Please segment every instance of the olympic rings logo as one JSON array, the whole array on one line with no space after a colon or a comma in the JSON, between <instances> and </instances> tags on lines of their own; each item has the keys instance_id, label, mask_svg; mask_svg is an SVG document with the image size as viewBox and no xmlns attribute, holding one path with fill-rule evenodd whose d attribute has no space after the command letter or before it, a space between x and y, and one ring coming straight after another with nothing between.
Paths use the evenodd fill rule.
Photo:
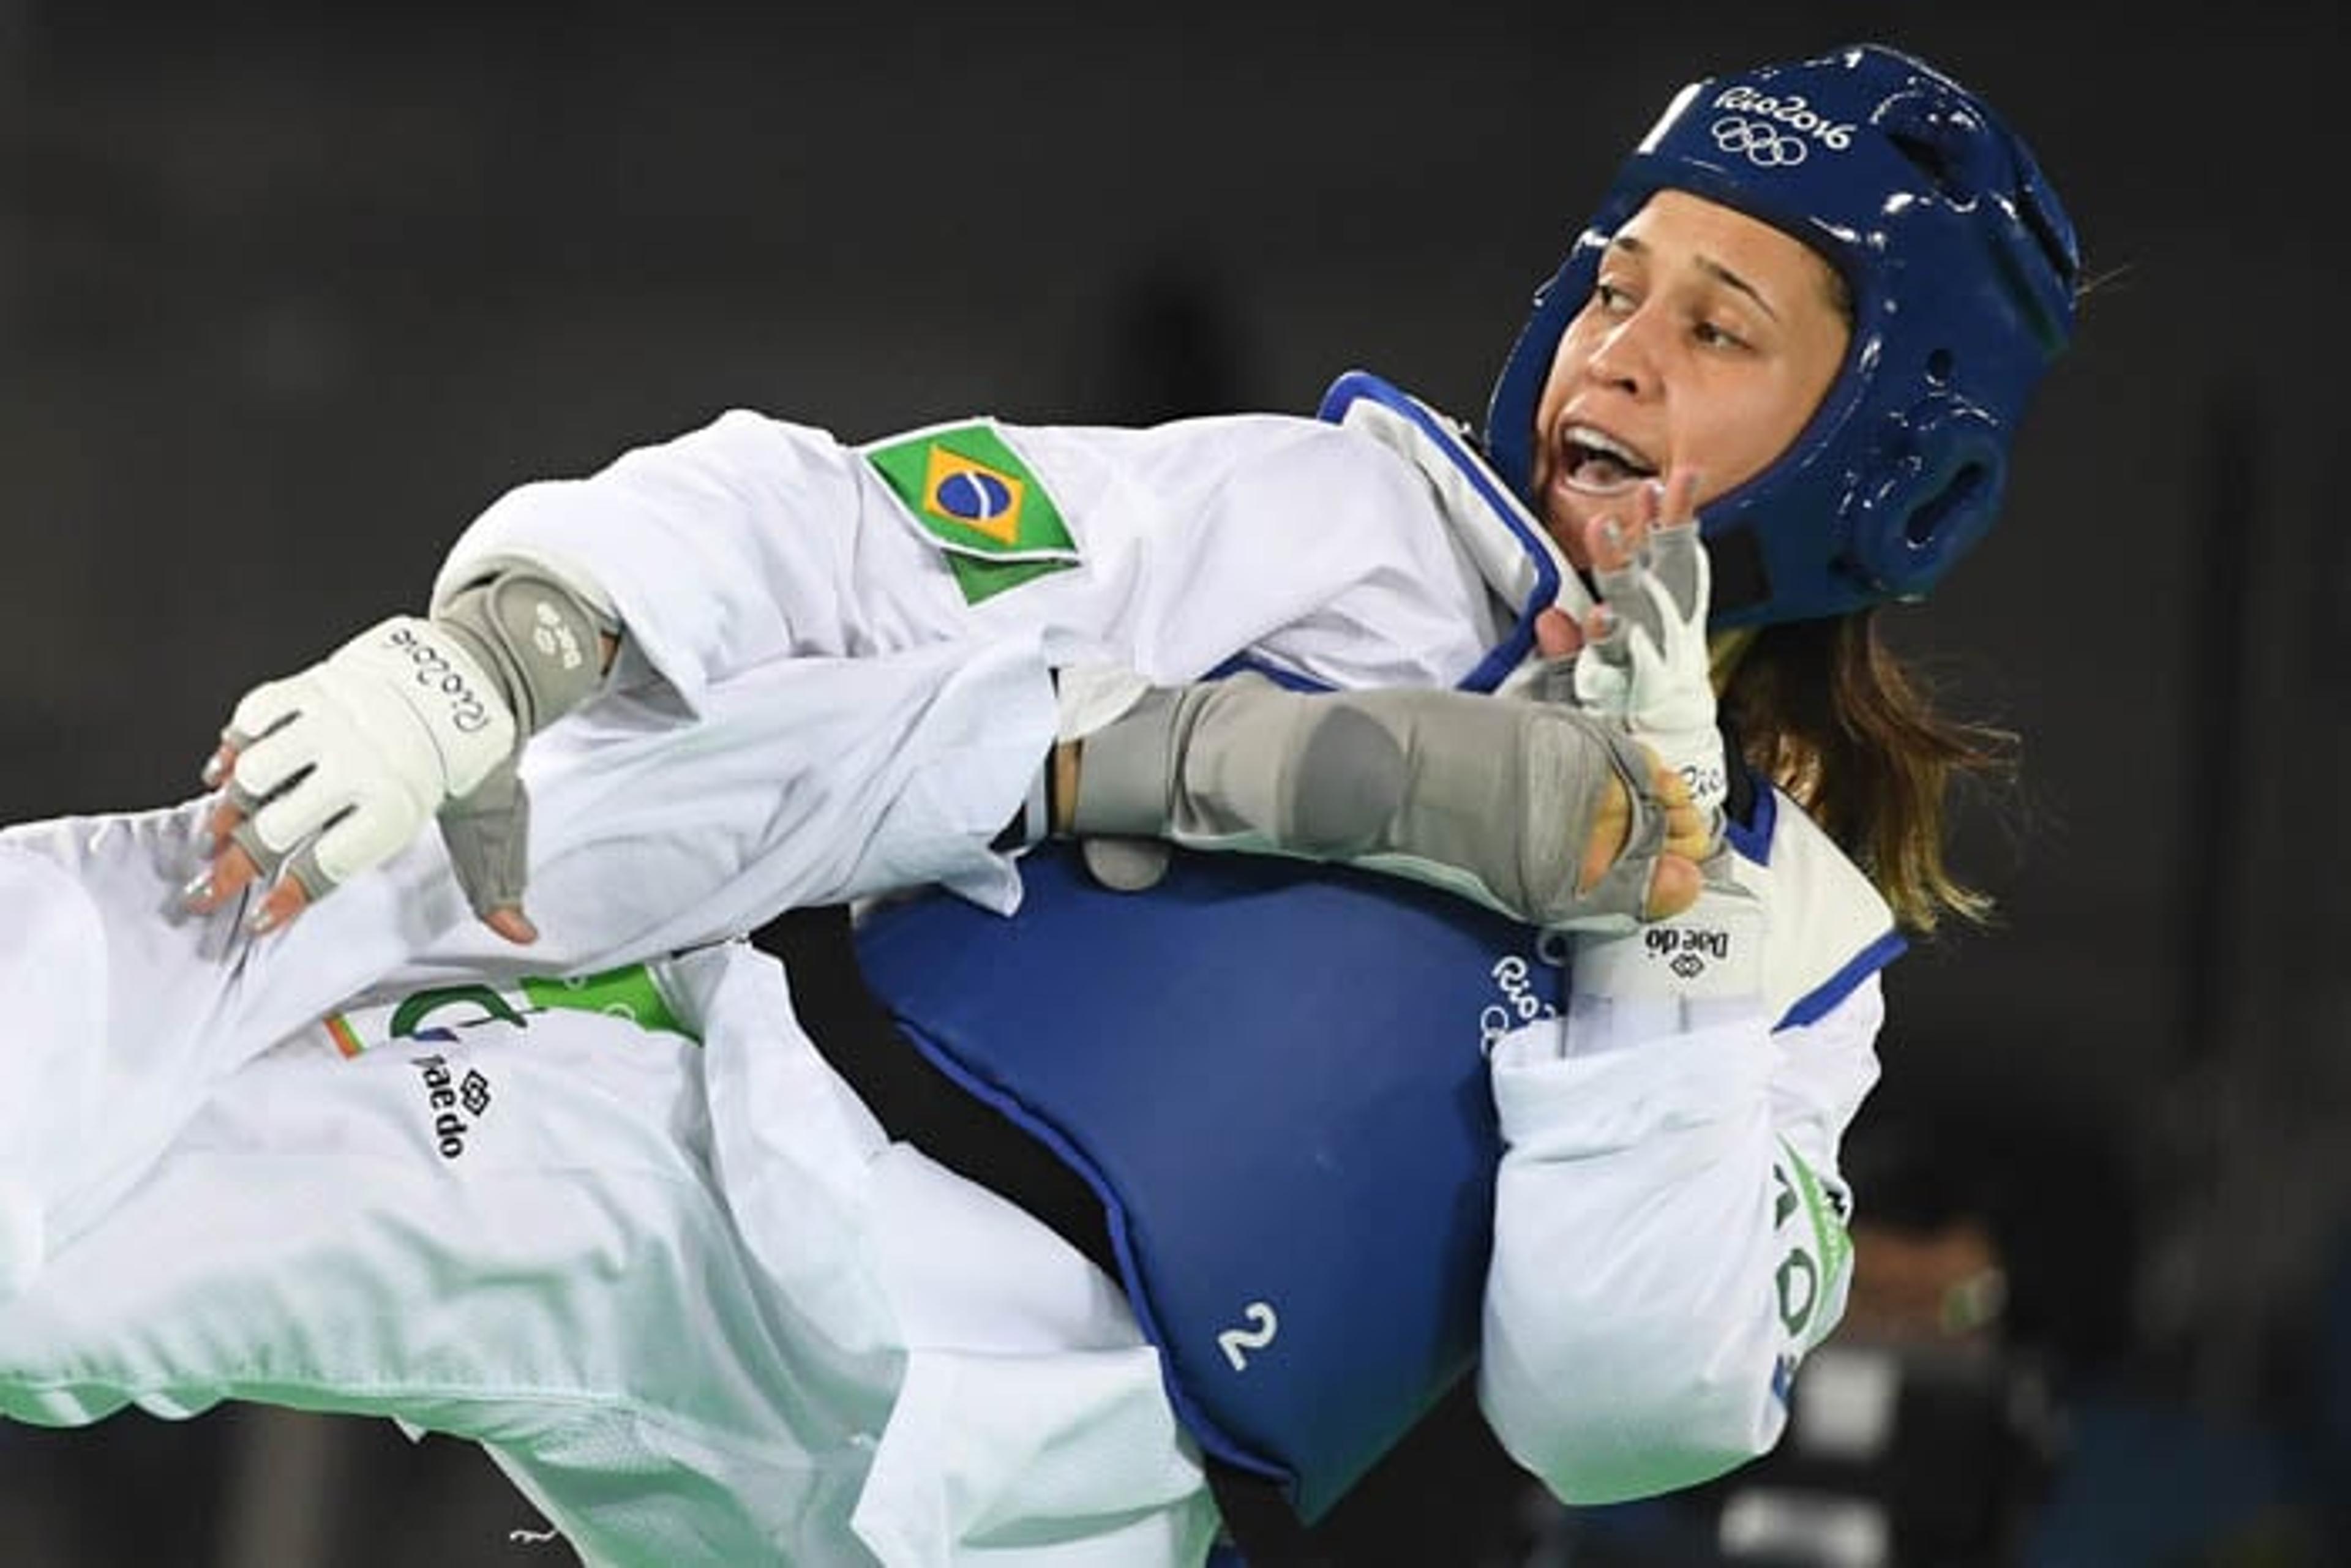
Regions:
<instances>
[{"instance_id":1,"label":"olympic rings logo","mask_svg":"<svg viewBox=\"0 0 2351 1568\"><path fill-rule=\"evenodd\" d=\"M1725 152L1742 155L1759 167L1792 167L1804 162L1810 150L1802 138L1783 133L1764 121L1727 115L1714 121L1710 129L1715 144Z\"/></svg>"},{"instance_id":2,"label":"olympic rings logo","mask_svg":"<svg viewBox=\"0 0 2351 1568\"><path fill-rule=\"evenodd\" d=\"M1811 138L1831 151L1841 152L1851 149L1856 131L1852 123L1837 122L1815 108L1801 94L1776 95L1762 93L1750 84L1739 84L1717 96L1711 107L1775 121L1791 131Z\"/></svg>"}]
</instances>

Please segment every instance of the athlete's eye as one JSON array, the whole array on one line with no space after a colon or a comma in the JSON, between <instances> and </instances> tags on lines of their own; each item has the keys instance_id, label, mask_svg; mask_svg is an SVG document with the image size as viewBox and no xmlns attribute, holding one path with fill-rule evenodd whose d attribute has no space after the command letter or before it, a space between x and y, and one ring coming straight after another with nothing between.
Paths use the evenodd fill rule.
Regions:
<instances>
[{"instance_id":1,"label":"athlete's eye","mask_svg":"<svg viewBox=\"0 0 2351 1568\"><path fill-rule=\"evenodd\" d=\"M1748 347L1747 340L1732 329L1718 323L1702 319L1694 327L1694 334L1701 344L1709 347L1741 349Z\"/></svg>"},{"instance_id":2,"label":"athlete's eye","mask_svg":"<svg viewBox=\"0 0 2351 1568\"><path fill-rule=\"evenodd\" d=\"M1602 278L1594 284L1592 299L1604 312L1614 315L1624 314L1632 307L1633 301L1629 291L1615 282Z\"/></svg>"}]
</instances>

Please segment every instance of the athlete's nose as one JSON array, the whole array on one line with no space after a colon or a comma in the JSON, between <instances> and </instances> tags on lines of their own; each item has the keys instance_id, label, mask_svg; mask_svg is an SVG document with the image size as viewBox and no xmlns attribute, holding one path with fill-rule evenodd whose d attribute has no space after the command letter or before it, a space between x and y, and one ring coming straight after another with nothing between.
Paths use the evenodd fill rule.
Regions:
<instances>
[{"instance_id":1,"label":"athlete's nose","mask_svg":"<svg viewBox=\"0 0 2351 1568\"><path fill-rule=\"evenodd\" d=\"M1651 310L1640 308L1608 328L1586 361L1586 375L1593 381L1637 397L1649 395L1656 387L1656 361L1648 340L1654 329Z\"/></svg>"}]
</instances>

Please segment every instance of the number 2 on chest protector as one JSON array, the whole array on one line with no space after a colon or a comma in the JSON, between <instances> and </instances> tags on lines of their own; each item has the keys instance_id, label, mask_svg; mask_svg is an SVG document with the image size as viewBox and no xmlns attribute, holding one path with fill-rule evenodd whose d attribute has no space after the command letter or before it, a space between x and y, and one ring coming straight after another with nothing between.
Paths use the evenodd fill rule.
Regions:
<instances>
[{"instance_id":1,"label":"number 2 on chest protector","mask_svg":"<svg viewBox=\"0 0 2351 1568\"><path fill-rule=\"evenodd\" d=\"M1249 1352L1265 1349L1272 1343L1278 1332L1278 1321L1273 1307L1264 1301L1249 1302L1243 1314L1251 1327L1228 1329L1217 1335L1220 1348L1236 1373L1246 1370Z\"/></svg>"}]
</instances>

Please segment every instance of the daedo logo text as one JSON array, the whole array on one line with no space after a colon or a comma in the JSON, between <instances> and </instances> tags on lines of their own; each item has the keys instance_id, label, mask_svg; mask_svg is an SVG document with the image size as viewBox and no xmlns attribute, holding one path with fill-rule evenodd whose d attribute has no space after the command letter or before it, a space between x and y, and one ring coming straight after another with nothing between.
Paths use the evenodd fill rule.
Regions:
<instances>
[{"instance_id":1,"label":"daedo logo text","mask_svg":"<svg viewBox=\"0 0 2351 1568\"><path fill-rule=\"evenodd\" d=\"M492 1097L491 1082L477 1070L467 1068L460 1077L454 1073L444 1057L436 1053L411 1059L412 1064L419 1070L434 1117L431 1128L439 1152L444 1159L455 1160L465 1153L466 1138L490 1107Z\"/></svg>"}]
</instances>

